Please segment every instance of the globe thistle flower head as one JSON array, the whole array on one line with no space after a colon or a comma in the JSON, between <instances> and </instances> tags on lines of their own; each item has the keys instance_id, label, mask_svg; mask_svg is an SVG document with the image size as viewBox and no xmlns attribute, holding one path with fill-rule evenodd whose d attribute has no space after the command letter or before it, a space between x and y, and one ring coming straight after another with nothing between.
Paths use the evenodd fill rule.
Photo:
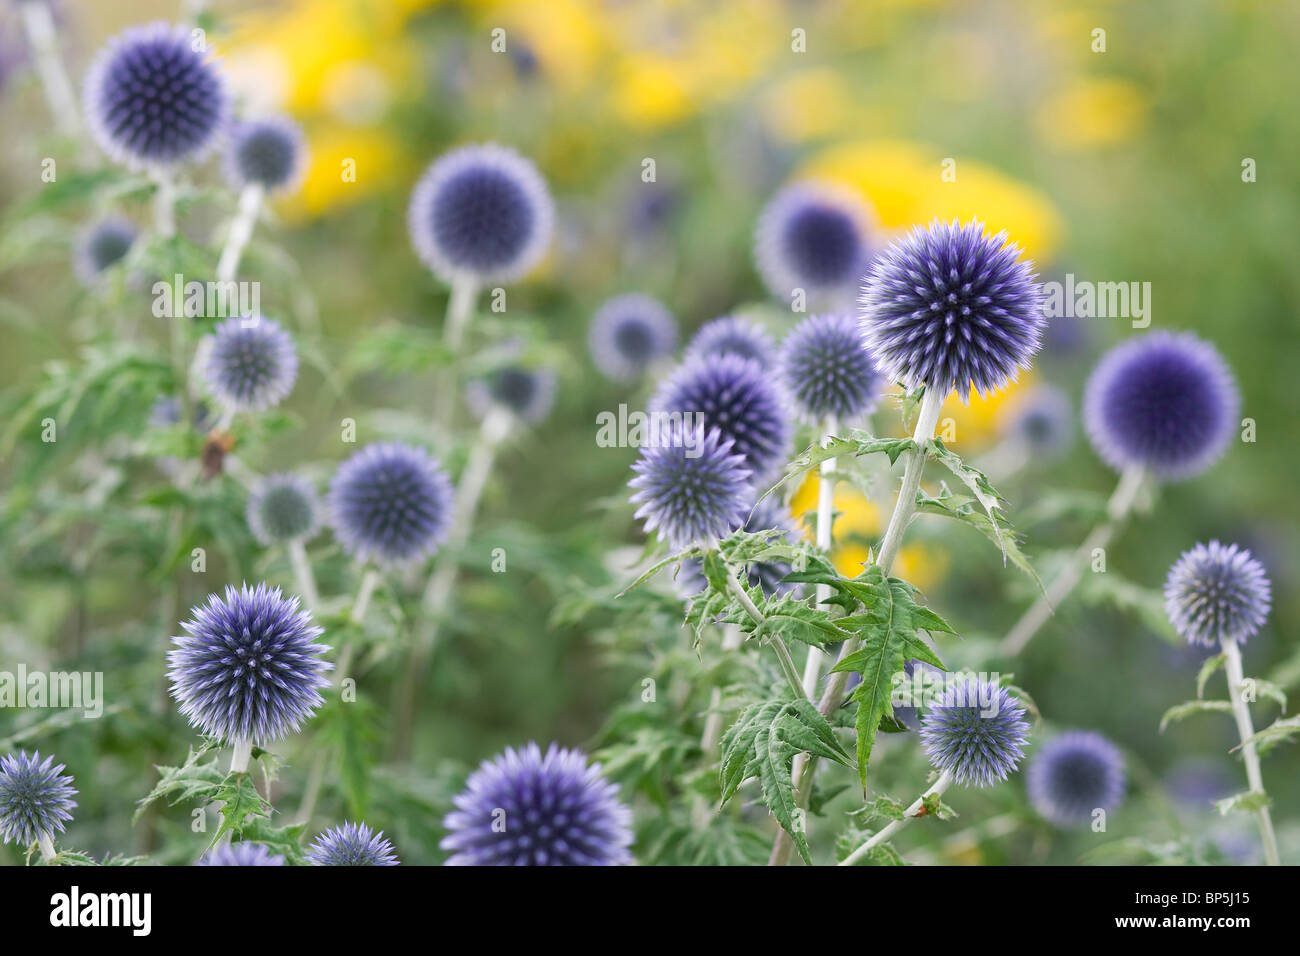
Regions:
<instances>
[{"instance_id":1,"label":"globe thistle flower head","mask_svg":"<svg viewBox=\"0 0 1300 956\"><path fill-rule=\"evenodd\" d=\"M589 329L588 344L593 361L599 371L609 379L619 382L631 381L640 377L655 363L670 355L677 344L677 325L672 315L662 303L646 295L634 293L614 297L603 304L594 315Z\"/></svg>"},{"instance_id":2,"label":"globe thistle flower head","mask_svg":"<svg viewBox=\"0 0 1300 956\"><path fill-rule=\"evenodd\" d=\"M1096 732L1075 730L1065 733L1044 745L1027 766L1026 783L1031 804L1047 820L1063 829L1089 823L1096 809L1109 812L1121 803L1125 789L1125 774L1123 756L1114 744Z\"/></svg>"},{"instance_id":3,"label":"globe thistle flower head","mask_svg":"<svg viewBox=\"0 0 1300 956\"><path fill-rule=\"evenodd\" d=\"M545 419L553 407L556 383L554 372L544 368L531 368L520 365L509 365L494 370L482 379L473 380L466 385L466 398L471 408L480 419L485 416L494 408L502 408L518 419L533 425Z\"/></svg>"},{"instance_id":4,"label":"globe thistle flower head","mask_svg":"<svg viewBox=\"0 0 1300 956\"><path fill-rule=\"evenodd\" d=\"M42 760L39 752L30 755L25 751L0 757L0 839L26 848L43 835L50 837L65 830L65 821L72 820L71 810L78 805L71 799L76 796L72 777L59 775L65 768L63 764L54 764L52 755Z\"/></svg>"},{"instance_id":5,"label":"globe thistle flower head","mask_svg":"<svg viewBox=\"0 0 1300 956\"><path fill-rule=\"evenodd\" d=\"M1051 459L1061 457L1069 448L1073 439L1074 419L1072 404L1064 391L1053 386L1039 385L1029 390L1013 404L1006 425L1009 438L1036 459Z\"/></svg>"},{"instance_id":6,"label":"globe thistle flower head","mask_svg":"<svg viewBox=\"0 0 1300 956\"><path fill-rule=\"evenodd\" d=\"M118 216L112 216L100 220L88 228L78 237L74 258L74 270L80 282L87 287L93 286L103 272L126 257L138 236L138 230L130 221Z\"/></svg>"},{"instance_id":7,"label":"globe thistle flower head","mask_svg":"<svg viewBox=\"0 0 1300 956\"><path fill-rule=\"evenodd\" d=\"M258 542L267 547L294 540L308 540L316 534L320 524L320 505L315 489L308 480L298 475L286 473L266 476L250 496L247 508L247 520L251 531Z\"/></svg>"},{"instance_id":8,"label":"globe thistle flower head","mask_svg":"<svg viewBox=\"0 0 1300 956\"><path fill-rule=\"evenodd\" d=\"M301 127L287 117L275 116L241 122L234 127L223 154L223 171L228 181L238 188L256 184L269 192L291 191L300 183L306 167L307 155Z\"/></svg>"},{"instance_id":9,"label":"globe thistle flower head","mask_svg":"<svg viewBox=\"0 0 1300 956\"><path fill-rule=\"evenodd\" d=\"M734 453L732 441L723 437L717 429L689 431L679 426L654 437L642 450L632 469L637 475L628 483L635 491L630 500L639 506L634 516L642 521L646 534L655 533L676 550L724 536L744 522L747 503L752 494L749 483L751 473L741 455Z\"/></svg>"},{"instance_id":10,"label":"globe thistle flower head","mask_svg":"<svg viewBox=\"0 0 1300 956\"><path fill-rule=\"evenodd\" d=\"M791 301L796 289L803 289L809 299L820 301L848 300L874 252L871 241L872 216L867 206L851 191L825 183L799 182L785 188L772 199L759 218L756 231L755 254L758 271L772 295L785 302Z\"/></svg>"},{"instance_id":11,"label":"globe thistle flower head","mask_svg":"<svg viewBox=\"0 0 1300 956\"><path fill-rule=\"evenodd\" d=\"M285 866L285 858L281 855L272 855L269 849L263 844L242 841L237 843L223 844L213 848L204 855L196 865L203 866Z\"/></svg>"},{"instance_id":12,"label":"globe thistle flower head","mask_svg":"<svg viewBox=\"0 0 1300 956\"><path fill-rule=\"evenodd\" d=\"M706 430L715 428L734 445L734 451L744 457L746 467L753 473L755 482L765 480L785 463L792 434L787 408L788 399L779 383L757 363L732 354L703 356L684 363L660 387L649 402L650 413L691 414Z\"/></svg>"},{"instance_id":13,"label":"globe thistle flower head","mask_svg":"<svg viewBox=\"0 0 1300 956\"><path fill-rule=\"evenodd\" d=\"M126 29L107 42L87 72L83 94L85 113L92 133L104 152L130 168L163 167L204 156L216 143L228 119L229 97L222 77L205 49L185 29L158 22Z\"/></svg>"},{"instance_id":14,"label":"globe thistle flower head","mask_svg":"<svg viewBox=\"0 0 1300 956\"><path fill-rule=\"evenodd\" d=\"M687 346L685 356L686 363L707 357L730 354L754 361L765 370L774 368L777 362L776 349L770 337L765 331L753 322L733 316L724 316L708 322L697 331Z\"/></svg>"},{"instance_id":15,"label":"globe thistle flower head","mask_svg":"<svg viewBox=\"0 0 1300 956\"><path fill-rule=\"evenodd\" d=\"M374 560L384 566L398 566L420 560L435 552L450 530L453 486L437 460L422 449L399 443L380 443L367 446L343 463L335 474L326 500L331 523L344 550L358 560Z\"/></svg>"},{"instance_id":16,"label":"globe thistle flower head","mask_svg":"<svg viewBox=\"0 0 1300 956\"><path fill-rule=\"evenodd\" d=\"M891 378L911 390L923 384L946 395L955 390L965 402L972 390L986 396L1013 381L1039 347L1045 325L1042 294L1030 263L1022 259L1020 247L1008 241L1004 231L991 236L977 219L965 225L935 221L927 228L918 227L891 243L871 264L859 296L862 336L878 365Z\"/></svg>"},{"instance_id":17,"label":"globe thistle flower head","mask_svg":"<svg viewBox=\"0 0 1300 956\"><path fill-rule=\"evenodd\" d=\"M1241 644L1257 633L1267 618L1271 605L1271 584L1262 565L1246 550L1235 544L1223 545L1215 539L1207 544L1199 543L1181 555L1168 573L1164 590L1166 612L1176 631L1191 644L1208 647L1217 646L1227 639Z\"/></svg>"},{"instance_id":18,"label":"globe thistle flower head","mask_svg":"<svg viewBox=\"0 0 1300 956\"><path fill-rule=\"evenodd\" d=\"M393 845L386 839L381 831L377 833L365 824L346 822L341 826L330 829L320 834L305 855L310 863L317 866L396 866L398 862Z\"/></svg>"},{"instance_id":19,"label":"globe thistle flower head","mask_svg":"<svg viewBox=\"0 0 1300 956\"><path fill-rule=\"evenodd\" d=\"M1223 454L1234 433L1241 403L1233 375L1215 348L1192 334L1155 332L1123 343L1105 354L1091 374L1085 389L1083 416L1087 434L1099 456L1115 470L1141 466L1165 482L1186 479L1203 472Z\"/></svg>"},{"instance_id":20,"label":"globe thistle flower head","mask_svg":"<svg viewBox=\"0 0 1300 956\"><path fill-rule=\"evenodd\" d=\"M745 520L741 529L749 533L777 530L783 533L772 539L773 543L796 543L801 536L788 511L775 496L769 496L745 510ZM779 595L788 593L799 586L782 580L791 573L791 566L784 562L756 562L748 563L747 574L749 586L759 588L765 595ZM695 596L705 589L707 582L700 559L692 559L682 563L677 580L678 591L685 597Z\"/></svg>"},{"instance_id":21,"label":"globe thistle flower head","mask_svg":"<svg viewBox=\"0 0 1300 956\"><path fill-rule=\"evenodd\" d=\"M957 784L986 787L1003 780L1016 769L1024 754L1023 745L1027 742L1029 726L1025 719L1025 711L1006 689L974 677L966 677L951 685L921 718L921 739L926 754L935 770L951 773Z\"/></svg>"},{"instance_id":22,"label":"globe thistle flower head","mask_svg":"<svg viewBox=\"0 0 1300 956\"><path fill-rule=\"evenodd\" d=\"M212 395L225 405L238 411L263 411L279 404L292 390L298 371L298 360L292 337L275 321L259 316L228 318L214 329L203 370L206 384Z\"/></svg>"},{"instance_id":23,"label":"globe thistle flower head","mask_svg":"<svg viewBox=\"0 0 1300 956\"><path fill-rule=\"evenodd\" d=\"M485 762L469 777L464 791L454 799L455 809L443 819L448 833L440 845L450 853L447 865L584 866L625 865L632 861L628 848L632 840L630 811L617 799L619 787L600 776L600 765L589 765L583 753L550 745L544 754L534 742L519 750L507 748L504 754Z\"/></svg>"},{"instance_id":24,"label":"globe thistle flower head","mask_svg":"<svg viewBox=\"0 0 1300 956\"><path fill-rule=\"evenodd\" d=\"M863 344L854 318L841 312L808 317L794 328L782 343L779 366L785 385L801 415L811 423L819 422L829 416L845 421L856 419L872 412L886 383Z\"/></svg>"},{"instance_id":25,"label":"globe thistle flower head","mask_svg":"<svg viewBox=\"0 0 1300 956\"><path fill-rule=\"evenodd\" d=\"M175 648L168 653L171 694L178 702L180 711L199 731L227 742L250 741L259 745L283 738L300 727L324 701L319 691L330 684L324 674L334 666L318 657L329 648L315 641L324 632L300 606L300 601L262 583L254 587L226 588L224 598L212 593L206 605L193 608L191 619L181 624L185 635L172 637Z\"/></svg>"},{"instance_id":26,"label":"globe thistle flower head","mask_svg":"<svg viewBox=\"0 0 1300 956\"><path fill-rule=\"evenodd\" d=\"M545 182L533 164L512 150L489 144L466 146L442 156L431 165L414 190L408 211L408 227L417 256L438 276L449 284L460 278L481 282L510 281L527 273L544 255L551 239L555 209Z\"/></svg>"}]
</instances>

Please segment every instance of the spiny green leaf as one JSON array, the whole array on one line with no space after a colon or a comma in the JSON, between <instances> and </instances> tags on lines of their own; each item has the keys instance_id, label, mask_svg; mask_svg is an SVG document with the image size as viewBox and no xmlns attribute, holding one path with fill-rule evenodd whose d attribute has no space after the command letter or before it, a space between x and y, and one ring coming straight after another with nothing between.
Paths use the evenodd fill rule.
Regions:
<instances>
[{"instance_id":1,"label":"spiny green leaf","mask_svg":"<svg viewBox=\"0 0 1300 956\"><path fill-rule=\"evenodd\" d=\"M1259 752L1263 753L1280 743L1287 742L1300 733L1300 715L1287 718L1280 718L1271 725L1256 732L1243 743L1254 743Z\"/></svg>"},{"instance_id":2,"label":"spiny green leaf","mask_svg":"<svg viewBox=\"0 0 1300 956\"><path fill-rule=\"evenodd\" d=\"M699 556L701 550L697 548L692 548L669 556L658 561L643 573L616 596L621 597L638 587L665 568L671 565L678 564L690 558Z\"/></svg>"},{"instance_id":3,"label":"spiny green leaf","mask_svg":"<svg viewBox=\"0 0 1300 956\"><path fill-rule=\"evenodd\" d=\"M1204 688L1208 680L1216 671L1224 666L1226 662L1226 654L1220 653L1205 660L1200 668L1196 681L1197 696L1200 700L1204 695Z\"/></svg>"},{"instance_id":4,"label":"spiny green leaf","mask_svg":"<svg viewBox=\"0 0 1300 956\"><path fill-rule=\"evenodd\" d=\"M180 767L157 766L161 777L149 794L140 801L133 818L133 823L137 822L149 806L157 800L165 800L170 807L182 801L193 800L203 806L215 799L225 778L225 774L219 769L217 757L202 763L201 758L216 749L218 745L210 740L196 750L191 749L184 764Z\"/></svg>"},{"instance_id":5,"label":"spiny green leaf","mask_svg":"<svg viewBox=\"0 0 1300 956\"><path fill-rule=\"evenodd\" d=\"M1020 547L1019 536L1006 524L1000 525L976 507L979 503L970 496L953 494L943 483L938 497L932 497L922 490L917 493L917 510L921 513L938 515L960 521L974 528L1003 550L1004 559L1008 560L1032 579L1041 591L1045 591L1043 582Z\"/></svg>"},{"instance_id":6,"label":"spiny green leaf","mask_svg":"<svg viewBox=\"0 0 1300 956\"><path fill-rule=\"evenodd\" d=\"M1010 527L1004 523L1002 500L985 475L978 470L964 463L960 457L946 448L942 440L936 437L928 442L928 451L933 458L946 467L966 486L984 511L989 523L989 532L1002 551L1005 564L1009 556L1007 542L1012 536Z\"/></svg>"},{"instance_id":7,"label":"spiny green leaf","mask_svg":"<svg viewBox=\"0 0 1300 956\"><path fill-rule=\"evenodd\" d=\"M1185 702L1171 708L1162 716L1159 727L1159 732L1163 733L1168 725L1186 718L1192 714L1206 712L1232 713L1232 704L1227 700L1195 700Z\"/></svg>"},{"instance_id":8,"label":"spiny green leaf","mask_svg":"<svg viewBox=\"0 0 1300 956\"><path fill-rule=\"evenodd\" d=\"M1215 801L1215 806L1221 815L1225 816L1233 812L1252 812L1269 807L1272 799L1265 793L1257 791L1247 791L1227 798Z\"/></svg>"}]
</instances>

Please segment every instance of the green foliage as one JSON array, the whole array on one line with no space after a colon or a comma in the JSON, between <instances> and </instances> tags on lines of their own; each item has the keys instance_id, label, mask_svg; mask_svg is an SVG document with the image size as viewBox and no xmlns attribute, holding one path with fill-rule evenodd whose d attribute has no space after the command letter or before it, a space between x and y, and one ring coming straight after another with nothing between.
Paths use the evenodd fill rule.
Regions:
<instances>
[{"instance_id":1,"label":"green foliage","mask_svg":"<svg viewBox=\"0 0 1300 956\"><path fill-rule=\"evenodd\" d=\"M1211 712L1226 713L1231 714L1233 705L1227 700L1194 700L1182 703L1168 709L1160 720L1159 730L1162 734L1170 724L1180 721L1194 714Z\"/></svg>"}]
</instances>

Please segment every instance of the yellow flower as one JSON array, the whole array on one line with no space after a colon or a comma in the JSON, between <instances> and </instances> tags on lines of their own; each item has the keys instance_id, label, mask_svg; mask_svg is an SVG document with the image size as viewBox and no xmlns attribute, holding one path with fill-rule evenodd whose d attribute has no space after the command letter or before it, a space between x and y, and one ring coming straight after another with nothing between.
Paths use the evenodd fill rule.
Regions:
<instances>
[{"instance_id":1,"label":"yellow flower","mask_svg":"<svg viewBox=\"0 0 1300 956\"><path fill-rule=\"evenodd\" d=\"M887 231L896 231L937 218L968 220L975 216L995 230L1004 230L1039 264L1050 260L1058 248L1063 227L1060 215L1045 194L973 159L956 158L954 182L943 181L943 157L930 147L909 141L875 140L834 145L813 157L800 172L805 176L831 179L859 190L875 209L880 222Z\"/></svg>"},{"instance_id":2,"label":"yellow flower","mask_svg":"<svg viewBox=\"0 0 1300 956\"><path fill-rule=\"evenodd\" d=\"M769 128L773 135L788 142L797 143L824 137L845 126L848 118L854 112L854 104L843 80L837 72L827 67L802 71L787 77L766 93L762 106Z\"/></svg>"},{"instance_id":3,"label":"yellow flower","mask_svg":"<svg viewBox=\"0 0 1300 956\"><path fill-rule=\"evenodd\" d=\"M1128 140L1141 128L1147 109L1147 100L1141 90L1131 82L1116 78L1085 78L1078 79L1047 102L1040 111L1038 122L1048 142L1067 148L1084 148L1110 145Z\"/></svg>"},{"instance_id":4,"label":"yellow flower","mask_svg":"<svg viewBox=\"0 0 1300 956\"><path fill-rule=\"evenodd\" d=\"M291 217L304 214L315 215L335 206L349 204L376 191L390 188L402 159L401 144L386 131L379 129L361 129L330 124L325 126L308 128L310 165L300 192L286 199L283 204L286 215ZM350 175L355 170L354 182Z\"/></svg>"},{"instance_id":5,"label":"yellow flower","mask_svg":"<svg viewBox=\"0 0 1300 956\"><path fill-rule=\"evenodd\" d=\"M682 70L674 60L654 54L639 53L630 55L623 59L613 80L611 95L615 112L626 123L641 128L659 128L681 120L695 110L695 102L684 84Z\"/></svg>"}]
</instances>

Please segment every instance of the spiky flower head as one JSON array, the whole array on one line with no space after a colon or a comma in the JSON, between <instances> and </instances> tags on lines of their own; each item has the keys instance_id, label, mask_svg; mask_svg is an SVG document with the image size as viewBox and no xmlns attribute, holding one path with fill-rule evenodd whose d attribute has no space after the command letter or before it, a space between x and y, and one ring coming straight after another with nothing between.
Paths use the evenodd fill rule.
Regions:
<instances>
[{"instance_id":1,"label":"spiky flower head","mask_svg":"<svg viewBox=\"0 0 1300 956\"><path fill-rule=\"evenodd\" d=\"M83 95L86 116L93 135L105 152L131 168L160 167L200 158L214 146L228 119L229 97L226 86L199 35L167 23L157 22L128 28L110 39L94 60L86 76Z\"/></svg>"},{"instance_id":2,"label":"spiky flower head","mask_svg":"<svg viewBox=\"0 0 1300 956\"><path fill-rule=\"evenodd\" d=\"M1074 416L1072 403L1064 391L1054 386L1037 385L1018 395L1008 412L1006 427L1008 437L1035 459L1050 459L1059 457L1069 449L1074 435Z\"/></svg>"},{"instance_id":3,"label":"spiky flower head","mask_svg":"<svg viewBox=\"0 0 1300 956\"><path fill-rule=\"evenodd\" d=\"M238 189L252 184L260 186L268 192L290 191L300 182L307 165L307 153L301 128L291 119L281 116L273 116L240 122L234 126L222 157L223 170L226 177Z\"/></svg>"},{"instance_id":4,"label":"spiky flower head","mask_svg":"<svg viewBox=\"0 0 1300 956\"><path fill-rule=\"evenodd\" d=\"M1046 323L1041 292L1031 265L1003 231L991 236L977 219L965 225L935 221L927 228L918 227L893 242L872 262L859 297L862 335L879 368L911 390L923 384L946 395L955 390L965 402L973 389L983 395L1002 389L1028 366L1030 357L1038 350Z\"/></svg>"},{"instance_id":5,"label":"spiky flower head","mask_svg":"<svg viewBox=\"0 0 1300 956\"><path fill-rule=\"evenodd\" d=\"M933 767L942 772L950 772L957 784L986 787L1003 780L1016 769L1024 755L1023 746L1027 741L1029 726L1025 719L1025 710L1005 688L969 675L953 683L921 718L921 738L925 752Z\"/></svg>"},{"instance_id":6,"label":"spiky flower head","mask_svg":"<svg viewBox=\"0 0 1300 956\"><path fill-rule=\"evenodd\" d=\"M706 430L717 428L725 439L730 439L756 481L764 480L784 464L792 434L787 408L788 399L778 381L755 362L732 354L704 356L684 363L660 386L649 402L650 413L691 414Z\"/></svg>"},{"instance_id":7,"label":"spiky flower head","mask_svg":"<svg viewBox=\"0 0 1300 956\"><path fill-rule=\"evenodd\" d=\"M250 496L247 508L247 521L254 536L264 547L296 540L308 540L316 534L320 524L320 506L316 490L308 480L296 474L286 473L266 476L258 485Z\"/></svg>"},{"instance_id":8,"label":"spiky flower head","mask_svg":"<svg viewBox=\"0 0 1300 956\"><path fill-rule=\"evenodd\" d=\"M556 382L554 372L545 368L532 368L521 365L508 365L493 370L483 378L470 381L466 387L466 396L471 409L481 418L494 408L502 408L518 419L534 424L544 419L553 407Z\"/></svg>"},{"instance_id":9,"label":"spiky flower head","mask_svg":"<svg viewBox=\"0 0 1300 956\"><path fill-rule=\"evenodd\" d=\"M1088 379L1083 404L1085 429L1098 455L1113 468L1143 467L1162 480L1173 481L1191 478L1208 468L1222 455L1234 433L1240 404L1236 383L1224 360L1212 345L1189 333L1155 332L1127 341L1105 354Z\"/></svg>"},{"instance_id":10,"label":"spiky flower head","mask_svg":"<svg viewBox=\"0 0 1300 956\"><path fill-rule=\"evenodd\" d=\"M509 748L501 755L482 764L468 779L464 791L453 800L456 808L443 819L448 833L440 845L451 853L446 865L598 866L630 864L631 813L617 798L619 787L602 778L599 764L589 765L583 753L550 745L544 755L535 742L519 750Z\"/></svg>"},{"instance_id":11,"label":"spiky flower head","mask_svg":"<svg viewBox=\"0 0 1300 956\"><path fill-rule=\"evenodd\" d=\"M385 838L382 831L376 832L364 823L345 822L343 825L327 830L319 835L305 855L310 864L318 866L396 866L398 862L393 844Z\"/></svg>"},{"instance_id":12,"label":"spiky flower head","mask_svg":"<svg viewBox=\"0 0 1300 956\"><path fill-rule=\"evenodd\" d=\"M788 334L781 347L779 367L786 387L801 415L811 423L819 422L829 416L845 421L856 419L872 412L886 383L863 344L856 319L844 313L830 313L806 318Z\"/></svg>"},{"instance_id":13,"label":"spiky flower head","mask_svg":"<svg viewBox=\"0 0 1300 956\"><path fill-rule=\"evenodd\" d=\"M178 702L180 711L199 731L227 742L250 741L259 745L283 738L300 727L324 701L319 691L330 684L324 674L334 666L318 656L330 648L315 641L324 632L300 606L300 600L261 583L251 589L245 582L239 589L227 586L224 597L212 593L207 604L192 608L191 619L181 624L185 634L171 639L176 648L168 653L171 694Z\"/></svg>"},{"instance_id":14,"label":"spiky flower head","mask_svg":"<svg viewBox=\"0 0 1300 956\"><path fill-rule=\"evenodd\" d=\"M327 506L334 531L345 551L361 561L373 559L382 565L393 566L421 560L436 551L450 529L453 486L437 460L420 448L395 442L367 445L342 464L336 473L327 496Z\"/></svg>"},{"instance_id":15,"label":"spiky flower head","mask_svg":"<svg viewBox=\"0 0 1300 956\"><path fill-rule=\"evenodd\" d=\"M1191 644L1212 647L1226 640L1242 643L1257 633L1267 618L1271 605L1271 584L1261 563L1249 551L1234 544L1224 545L1215 539L1206 544L1200 543L1183 553L1168 573L1164 590L1166 612L1176 631Z\"/></svg>"},{"instance_id":16,"label":"spiky flower head","mask_svg":"<svg viewBox=\"0 0 1300 956\"><path fill-rule=\"evenodd\" d=\"M734 453L732 441L723 437L718 429L689 431L678 426L655 436L642 450L632 469L637 475L628 483L635 491L630 500L639 506L634 517L642 520L646 534L657 532L674 550L722 537L743 523L747 502L752 494L749 484L751 473L741 455Z\"/></svg>"},{"instance_id":17,"label":"spiky flower head","mask_svg":"<svg viewBox=\"0 0 1300 956\"><path fill-rule=\"evenodd\" d=\"M279 404L292 390L298 371L298 359L292 338L277 322L260 316L238 316L227 319L217 326L210 341L203 370L206 384L212 395L225 405L238 411L263 411Z\"/></svg>"},{"instance_id":18,"label":"spiky flower head","mask_svg":"<svg viewBox=\"0 0 1300 956\"><path fill-rule=\"evenodd\" d=\"M688 363L706 357L729 354L752 360L766 370L771 369L776 365L776 348L770 336L760 327L750 320L733 316L723 316L707 323L700 328L687 345L684 361Z\"/></svg>"},{"instance_id":19,"label":"spiky flower head","mask_svg":"<svg viewBox=\"0 0 1300 956\"><path fill-rule=\"evenodd\" d=\"M787 509L780 502L778 496L772 495L744 510L745 518L743 526L737 526L746 532L781 531L780 535L770 539L773 544L796 543L801 535ZM759 588L765 595L777 595L790 592L799 586L782 581L792 572L789 563L774 561L752 561L747 564L747 575L750 586ZM707 582L700 559L692 559L683 563L677 577L677 588L684 597L693 597L705 589Z\"/></svg>"},{"instance_id":20,"label":"spiky flower head","mask_svg":"<svg viewBox=\"0 0 1300 956\"><path fill-rule=\"evenodd\" d=\"M282 855L272 855L269 849L263 844L242 841L236 843L219 845L206 853L196 865L203 866L285 866L285 860Z\"/></svg>"},{"instance_id":21,"label":"spiky flower head","mask_svg":"<svg viewBox=\"0 0 1300 956\"><path fill-rule=\"evenodd\" d=\"M544 255L551 240L555 208L544 179L533 164L514 151L494 144L464 146L439 158L428 169L413 192L408 212L408 227L417 255L435 274L449 284L460 277L479 282L510 281L528 272Z\"/></svg>"},{"instance_id":22,"label":"spiky flower head","mask_svg":"<svg viewBox=\"0 0 1300 956\"><path fill-rule=\"evenodd\" d=\"M26 847L37 841L41 835L52 836L65 830L65 822L73 819L70 810L78 805L71 799L77 795L71 776L59 776L66 766L53 763L54 758L48 755L43 762L38 751L30 756L25 750L0 758L0 836L4 842Z\"/></svg>"},{"instance_id":23,"label":"spiky flower head","mask_svg":"<svg viewBox=\"0 0 1300 956\"><path fill-rule=\"evenodd\" d=\"M1117 807L1124 797L1126 779L1122 754L1114 744L1102 735L1092 731L1074 730L1065 733L1044 745L1029 763L1026 772L1026 784L1031 804L1047 820L1063 829L1089 823L1095 810L1109 811Z\"/></svg>"},{"instance_id":24,"label":"spiky flower head","mask_svg":"<svg viewBox=\"0 0 1300 956\"><path fill-rule=\"evenodd\" d=\"M671 355L676 345L677 327L675 319L664 305L652 297L637 292L614 297L603 304L594 315L589 328L588 343L593 362L602 374L614 381L630 381L639 378L655 363Z\"/></svg>"},{"instance_id":25,"label":"spiky flower head","mask_svg":"<svg viewBox=\"0 0 1300 956\"><path fill-rule=\"evenodd\" d=\"M87 287L92 286L103 272L126 257L138 236L138 231L133 223L121 216L109 216L94 223L78 236L74 257L74 267L78 280Z\"/></svg>"},{"instance_id":26,"label":"spiky flower head","mask_svg":"<svg viewBox=\"0 0 1300 956\"><path fill-rule=\"evenodd\" d=\"M828 302L848 302L874 252L871 241L872 215L865 203L852 191L825 183L800 181L778 192L761 214L756 228L755 255L759 273L773 296L789 304L798 288L803 290L809 300Z\"/></svg>"}]
</instances>

